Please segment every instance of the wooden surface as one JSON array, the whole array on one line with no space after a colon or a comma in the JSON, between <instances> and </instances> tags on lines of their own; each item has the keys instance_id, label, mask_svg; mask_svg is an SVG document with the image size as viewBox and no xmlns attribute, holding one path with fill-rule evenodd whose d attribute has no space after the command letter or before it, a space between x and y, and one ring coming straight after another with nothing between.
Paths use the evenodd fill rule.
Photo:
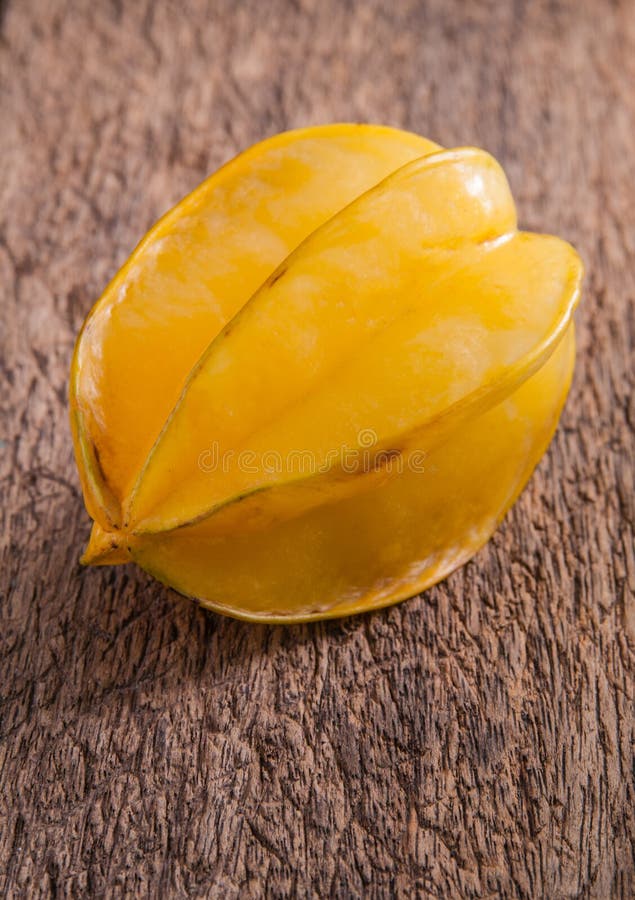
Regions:
<instances>
[{"instance_id":1,"label":"wooden surface","mask_svg":"<svg viewBox=\"0 0 635 900\"><path fill-rule=\"evenodd\" d=\"M635 642L633 512L635 221L635 9L632 3L311 2L135 2L12 0L4 7L0 56L1 524L0 889L7 897L631 897L634 889L633 681ZM152 221L227 157L276 130L328 120L378 120L414 129L446 145L477 144L496 154L508 171L524 226L561 233L578 246L589 270L579 322L579 355L573 387L557 437L516 507L485 550L438 588L390 610L335 623L286 628L250 626L203 612L132 567L82 571L77 561L90 529L78 490L66 417L67 374L74 338L94 299Z\"/></svg>"}]
</instances>

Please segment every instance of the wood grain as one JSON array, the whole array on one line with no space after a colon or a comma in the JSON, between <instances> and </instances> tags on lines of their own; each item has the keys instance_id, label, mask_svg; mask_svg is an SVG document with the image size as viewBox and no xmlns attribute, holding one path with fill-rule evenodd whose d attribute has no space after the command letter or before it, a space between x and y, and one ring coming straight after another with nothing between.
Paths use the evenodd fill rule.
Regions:
<instances>
[{"instance_id":1,"label":"wood grain","mask_svg":"<svg viewBox=\"0 0 635 900\"><path fill-rule=\"evenodd\" d=\"M0 59L1 570L0 687L0 889L6 897L632 897L635 890L634 740L635 566L633 523L635 220L635 11L631 2L317 2L135 2L12 0L3 7ZM254 627L205 613L132 567L83 571L77 561L88 534L66 420L67 374L74 338L94 299L152 221L226 158L252 142L284 128L332 120L376 120L414 129L446 145L477 144L495 153L508 171L524 226L569 237L584 255L589 275L579 316L579 355L572 392L556 438L524 494L490 544L470 564L428 593L387 611L316 626Z\"/></svg>"}]
</instances>

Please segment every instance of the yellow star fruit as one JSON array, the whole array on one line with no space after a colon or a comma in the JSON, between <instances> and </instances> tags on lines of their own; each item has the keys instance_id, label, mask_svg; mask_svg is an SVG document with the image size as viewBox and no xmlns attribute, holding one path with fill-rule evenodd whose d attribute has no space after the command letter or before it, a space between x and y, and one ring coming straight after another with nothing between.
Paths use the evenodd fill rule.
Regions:
<instances>
[{"instance_id":1,"label":"yellow star fruit","mask_svg":"<svg viewBox=\"0 0 635 900\"><path fill-rule=\"evenodd\" d=\"M220 612L252 620L293 622L345 615L397 602L434 584L471 557L486 542L523 487L551 439L570 384L575 352L572 314L579 297L583 266L573 247L556 237L517 231L515 205L502 169L489 154L474 148L445 149L416 135L377 125L331 125L285 133L258 144L225 165L155 225L94 306L77 341L70 381L71 424L86 506L95 524L83 562L96 565L134 561L165 583Z\"/></svg>"}]
</instances>

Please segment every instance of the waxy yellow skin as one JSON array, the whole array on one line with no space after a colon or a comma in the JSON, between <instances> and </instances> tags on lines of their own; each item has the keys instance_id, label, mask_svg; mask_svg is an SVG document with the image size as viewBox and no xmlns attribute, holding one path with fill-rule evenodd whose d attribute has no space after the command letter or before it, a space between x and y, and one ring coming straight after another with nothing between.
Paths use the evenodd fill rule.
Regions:
<instances>
[{"instance_id":1,"label":"waxy yellow skin","mask_svg":"<svg viewBox=\"0 0 635 900\"><path fill-rule=\"evenodd\" d=\"M583 266L572 247L555 237L518 232L514 205L504 173L490 155L472 148L445 150L415 135L379 126L333 125L286 133L255 146L218 171L154 227L93 308L78 339L71 374L71 423L86 505L95 523L83 562L97 564L135 561L165 583L221 612L250 620L294 622L349 614L394 603L428 587L470 558L487 540L518 495L551 439L570 384L575 352L572 314L579 297Z\"/></svg>"}]
</instances>

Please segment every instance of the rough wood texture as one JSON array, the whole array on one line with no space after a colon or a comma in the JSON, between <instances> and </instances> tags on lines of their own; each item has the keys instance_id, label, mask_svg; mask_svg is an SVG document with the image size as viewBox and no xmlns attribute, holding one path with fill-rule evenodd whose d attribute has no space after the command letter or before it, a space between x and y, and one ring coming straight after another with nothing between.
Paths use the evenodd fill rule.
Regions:
<instances>
[{"instance_id":1,"label":"rough wood texture","mask_svg":"<svg viewBox=\"0 0 635 900\"><path fill-rule=\"evenodd\" d=\"M0 49L1 519L1 737L0 888L9 897L159 896L164 897L631 897L634 889L633 680L635 644L633 513L635 222L635 14L631 3L322 2L56 2L12 0L4 10ZM388 611L314 627L254 627L205 613L132 568L81 571L77 561L89 529L80 498L66 419L67 372L75 334L100 289L155 218L233 152L279 129L327 120L379 120L411 128L448 145L479 144L496 154L509 173L524 225L564 234L582 250L589 271L579 319L579 357L572 393L554 443L515 509L486 549L438 588Z\"/></svg>"}]
</instances>

